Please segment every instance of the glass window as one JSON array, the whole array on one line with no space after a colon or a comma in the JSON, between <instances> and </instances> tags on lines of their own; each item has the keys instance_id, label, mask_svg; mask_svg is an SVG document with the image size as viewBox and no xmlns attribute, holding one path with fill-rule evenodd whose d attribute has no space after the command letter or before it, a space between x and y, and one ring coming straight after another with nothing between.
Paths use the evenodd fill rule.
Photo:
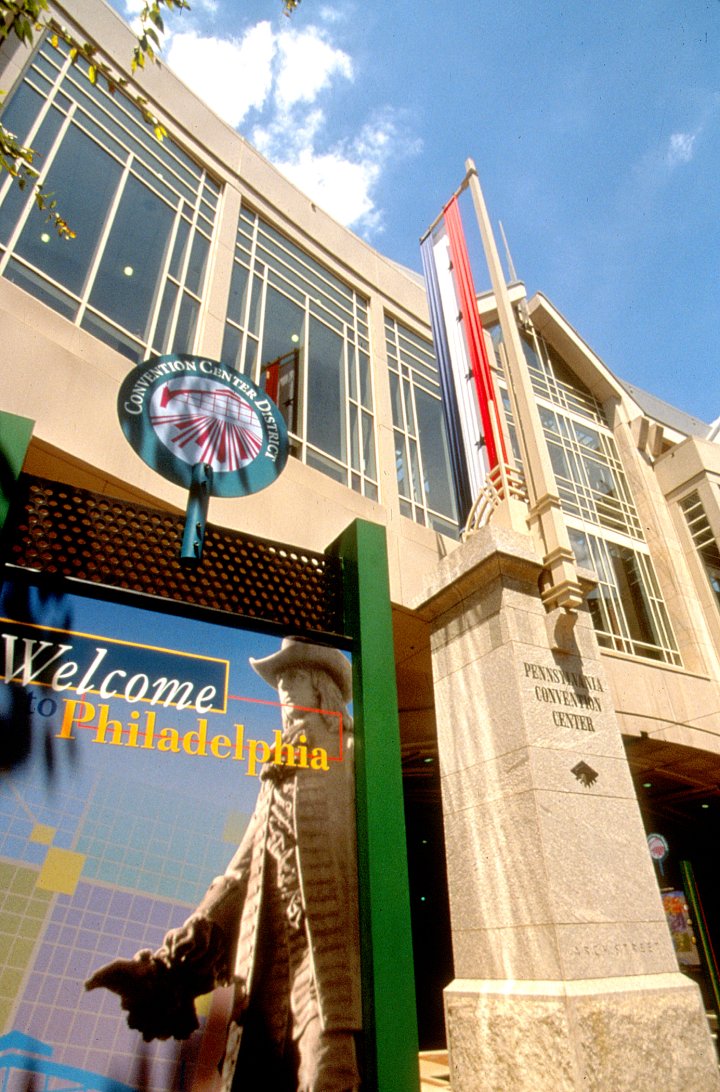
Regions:
<instances>
[{"instance_id":1,"label":"glass window","mask_svg":"<svg viewBox=\"0 0 720 1092\"><path fill-rule=\"evenodd\" d=\"M193 348L199 310L199 305L197 300L187 292L183 292L175 332L172 340L176 351L190 353Z\"/></svg>"},{"instance_id":2,"label":"glass window","mask_svg":"<svg viewBox=\"0 0 720 1092\"><path fill-rule=\"evenodd\" d=\"M64 217L77 233L74 241L59 237L47 220L47 214L33 205L15 249L16 254L51 279L60 283L71 292L78 295L82 293L110 205L122 178L122 167L77 127L71 124L51 166L43 187L53 194Z\"/></svg>"},{"instance_id":3,"label":"glass window","mask_svg":"<svg viewBox=\"0 0 720 1092\"><path fill-rule=\"evenodd\" d=\"M249 273L247 268L239 262L234 262L227 311L228 316L233 318L239 324L244 323L246 305L247 291L249 280Z\"/></svg>"},{"instance_id":4,"label":"glass window","mask_svg":"<svg viewBox=\"0 0 720 1092\"><path fill-rule=\"evenodd\" d=\"M262 363L264 367L298 348L304 348L305 310L272 287L268 287L266 296L263 329Z\"/></svg>"},{"instance_id":5,"label":"glass window","mask_svg":"<svg viewBox=\"0 0 720 1092\"><path fill-rule=\"evenodd\" d=\"M56 109L45 110L43 117L43 98L27 84L21 84L3 114L3 122L6 128L17 136L23 144L29 144L37 151L36 164L46 163L49 151L55 141L63 120L63 115ZM21 212L27 205L27 191L23 191L6 176L4 186L0 185L0 245L6 244Z\"/></svg>"},{"instance_id":6,"label":"glass window","mask_svg":"<svg viewBox=\"0 0 720 1092\"><path fill-rule=\"evenodd\" d=\"M143 183L130 176L123 190L89 299L89 305L131 333L145 340L151 316L151 308L156 298L158 282L165 266L174 220L173 210L157 199Z\"/></svg>"},{"instance_id":7,"label":"glass window","mask_svg":"<svg viewBox=\"0 0 720 1092\"><path fill-rule=\"evenodd\" d=\"M525 341L526 357L531 365L531 378L563 509L568 516L577 517L589 523L644 543L644 537L639 518L620 459L616 443L605 418L603 408L580 383L574 387L571 373L548 348L542 338L533 335L532 345ZM503 401L515 456L519 459L511 407L504 383ZM498 327L490 330L498 338Z\"/></svg>"},{"instance_id":8,"label":"glass window","mask_svg":"<svg viewBox=\"0 0 720 1092\"><path fill-rule=\"evenodd\" d=\"M77 236L74 240L60 239L29 193L7 183L0 188L0 243L12 245L0 255L0 272L132 359L142 359L155 352L192 350L208 262L211 232L220 189L169 136L158 142L136 106L118 91L113 97L99 83L93 87L82 70L86 64L70 65L66 45L55 48L46 37L3 112L3 123L42 152L40 181L43 191L52 193L60 212Z\"/></svg>"},{"instance_id":9,"label":"glass window","mask_svg":"<svg viewBox=\"0 0 720 1092\"><path fill-rule=\"evenodd\" d=\"M648 644L656 644L647 600L636 556L630 549L609 542L608 547L616 583L624 607L631 639Z\"/></svg>"},{"instance_id":10,"label":"glass window","mask_svg":"<svg viewBox=\"0 0 720 1092\"><path fill-rule=\"evenodd\" d=\"M223 359L245 371L277 400L289 426L292 454L364 495L378 499L372 380L368 334L367 301L248 208L243 208L239 219L234 267L227 309Z\"/></svg>"},{"instance_id":11,"label":"glass window","mask_svg":"<svg viewBox=\"0 0 720 1092\"><path fill-rule=\"evenodd\" d=\"M602 406L538 334L523 333L525 356L573 550L579 565L594 570L600 581L587 600L600 645L619 651L679 664L680 658L636 509L613 436ZM507 382L501 384L502 399L514 452L521 466ZM499 362L500 327L490 327Z\"/></svg>"},{"instance_id":12,"label":"glass window","mask_svg":"<svg viewBox=\"0 0 720 1092\"><path fill-rule=\"evenodd\" d=\"M598 584L589 595L588 604L600 645L617 651L646 658L659 659L678 666L681 662L665 606L660 593L651 560L645 549L633 548L569 526L568 530L572 548L579 566L593 570L598 578Z\"/></svg>"},{"instance_id":13,"label":"glass window","mask_svg":"<svg viewBox=\"0 0 720 1092\"><path fill-rule=\"evenodd\" d=\"M393 419L395 430L396 469L402 513L445 534L458 535L457 514L446 429L440 394L439 378L432 345L415 334L392 318L386 317L385 328Z\"/></svg>"},{"instance_id":14,"label":"glass window","mask_svg":"<svg viewBox=\"0 0 720 1092\"><path fill-rule=\"evenodd\" d=\"M311 316L310 321L308 379L307 434L308 441L340 461L346 459L344 418L345 398L344 383L345 373L343 357L344 353L343 340L322 323Z\"/></svg>"},{"instance_id":15,"label":"glass window","mask_svg":"<svg viewBox=\"0 0 720 1092\"><path fill-rule=\"evenodd\" d=\"M720 550L698 491L694 491L680 501L680 507L685 517L693 543L702 563L719 606L720 606Z\"/></svg>"}]
</instances>

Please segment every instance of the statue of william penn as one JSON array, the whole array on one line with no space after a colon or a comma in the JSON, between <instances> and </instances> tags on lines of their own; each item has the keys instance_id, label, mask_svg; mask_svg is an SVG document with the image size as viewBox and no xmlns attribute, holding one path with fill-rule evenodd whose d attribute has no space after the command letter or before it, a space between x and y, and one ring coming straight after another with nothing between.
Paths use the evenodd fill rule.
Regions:
<instances>
[{"instance_id":1,"label":"statue of william penn","mask_svg":"<svg viewBox=\"0 0 720 1092\"><path fill-rule=\"evenodd\" d=\"M338 755L338 712L342 713L343 761L329 761L327 770L264 764L258 802L245 834L224 875L215 879L195 912L180 927L168 933L158 951L143 950L130 960L117 960L99 969L86 983L88 990L103 986L119 994L130 1025L147 1039L186 1038L198 1026L193 999L220 985L234 985L234 1004L222 1070L222 1092L265 1089L269 1092L351 1092L361 1086L355 1045L361 1017L352 723L346 709L351 696L351 668L346 658L337 650L286 638L278 652L250 663L259 676L277 690L282 709L283 743L323 748L330 755Z\"/></svg>"}]
</instances>

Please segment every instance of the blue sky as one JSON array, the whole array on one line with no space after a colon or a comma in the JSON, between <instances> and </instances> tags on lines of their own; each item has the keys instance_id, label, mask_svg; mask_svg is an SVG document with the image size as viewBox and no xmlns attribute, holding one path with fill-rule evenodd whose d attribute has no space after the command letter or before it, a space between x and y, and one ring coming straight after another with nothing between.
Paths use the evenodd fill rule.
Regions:
<instances>
[{"instance_id":1,"label":"blue sky","mask_svg":"<svg viewBox=\"0 0 720 1092\"><path fill-rule=\"evenodd\" d=\"M498 5L466 0L451 3L365 0L304 0L291 20L282 16L280 0L193 0L193 10L171 20L164 56L181 77L321 205L388 256L419 271L418 237L462 179L467 156L475 158L493 222L503 221L516 269L530 291L543 291L613 371L708 421L720 415L720 382L715 341L720 320L718 254L720 239L720 4L715 0L638 0L634 3L568 4L523 0ZM471 251L480 247L470 214L465 222ZM478 276L479 291L490 284Z\"/></svg>"}]
</instances>

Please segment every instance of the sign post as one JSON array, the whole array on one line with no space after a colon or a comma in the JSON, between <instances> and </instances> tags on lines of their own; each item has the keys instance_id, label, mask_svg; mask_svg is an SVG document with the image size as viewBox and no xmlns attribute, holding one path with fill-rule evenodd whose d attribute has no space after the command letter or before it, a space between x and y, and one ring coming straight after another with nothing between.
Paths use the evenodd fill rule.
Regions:
<instances>
[{"instance_id":1,"label":"sign post","mask_svg":"<svg viewBox=\"0 0 720 1092\"><path fill-rule=\"evenodd\" d=\"M194 465L189 495L180 558L182 564L193 565L201 558L210 496L212 491L213 470L211 465L203 462Z\"/></svg>"}]
</instances>

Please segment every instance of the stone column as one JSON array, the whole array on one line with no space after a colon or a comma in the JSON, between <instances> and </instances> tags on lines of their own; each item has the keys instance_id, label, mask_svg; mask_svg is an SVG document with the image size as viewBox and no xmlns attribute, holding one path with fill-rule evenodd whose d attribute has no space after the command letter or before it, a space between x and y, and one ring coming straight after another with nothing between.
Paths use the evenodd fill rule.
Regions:
<instances>
[{"instance_id":1,"label":"stone column","mask_svg":"<svg viewBox=\"0 0 720 1092\"><path fill-rule=\"evenodd\" d=\"M538 588L542 567L529 536L488 526L443 561L418 610L430 623L453 941L455 979L444 991L452 1088L457 1092L560 1092L567 1089L603 1092L720 1089L717 1063L697 986L679 972L650 860L640 814L591 621L587 613L545 612Z\"/></svg>"}]
</instances>

